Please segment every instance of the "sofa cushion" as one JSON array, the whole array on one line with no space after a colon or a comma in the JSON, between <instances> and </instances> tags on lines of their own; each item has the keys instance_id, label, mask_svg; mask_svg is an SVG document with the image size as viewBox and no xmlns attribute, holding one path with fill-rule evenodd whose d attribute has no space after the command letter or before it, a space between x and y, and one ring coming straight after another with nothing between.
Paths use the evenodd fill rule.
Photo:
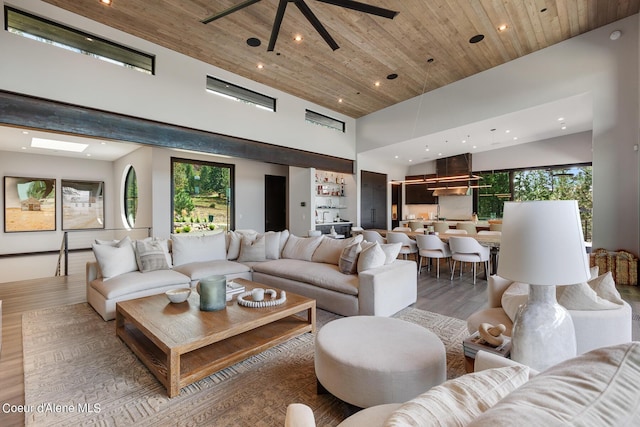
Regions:
<instances>
[{"instance_id":1,"label":"sofa cushion","mask_svg":"<svg viewBox=\"0 0 640 427\"><path fill-rule=\"evenodd\" d=\"M633 342L619 345L597 349L549 368L510 394L469 425L476 426L513 426L515 421L518 426L545 426L568 425L595 426L623 426L640 425L640 361L640 342Z\"/></svg>"},{"instance_id":2,"label":"sofa cushion","mask_svg":"<svg viewBox=\"0 0 640 427\"><path fill-rule=\"evenodd\" d=\"M379 243L375 242L373 243L362 243L363 248L358 257L357 265L357 269L358 273L370 269L379 267L385 265L386 260L386 256Z\"/></svg>"},{"instance_id":3,"label":"sofa cushion","mask_svg":"<svg viewBox=\"0 0 640 427\"><path fill-rule=\"evenodd\" d=\"M222 275L242 273L251 271L249 267L238 262L226 260L214 260L216 261L194 262L174 267L174 270L188 276L193 282L209 276L216 275Z\"/></svg>"},{"instance_id":4,"label":"sofa cushion","mask_svg":"<svg viewBox=\"0 0 640 427\"><path fill-rule=\"evenodd\" d=\"M166 253L163 248L161 243L157 241L144 239L146 240L139 240L135 241L135 249L137 264L140 271L144 273L146 272L158 270L165 270L170 269L167 260Z\"/></svg>"},{"instance_id":5,"label":"sofa cushion","mask_svg":"<svg viewBox=\"0 0 640 427\"><path fill-rule=\"evenodd\" d=\"M522 365L491 369L469 374L453 379L433 388L417 397L405 403L398 409L392 413L385 423L385 427L434 426L462 426L466 425L523 384L528 380L529 368ZM513 424L513 416L509 421Z\"/></svg>"},{"instance_id":6,"label":"sofa cushion","mask_svg":"<svg viewBox=\"0 0 640 427\"><path fill-rule=\"evenodd\" d=\"M341 273L336 265L323 263L315 263L307 261L283 258L278 260L271 260L253 265L253 271L310 284L327 289L351 295L357 295L359 282L357 275L346 275Z\"/></svg>"},{"instance_id":7,"label":"sofa cushion","mask_svg":"<svg viewBox=\"0 0 640 427\"><path fill-rule=\"evenodd\" d=\"M361 251L361 243L357 242L346 247L342 250L338 264L339 271L344 274L355 274L357 271L357 262L359 254Z\"/></svg>"},{"instance_id":8,"label":"sofa cushion","mask_svg":"<svg viewBox=\"0 0 640 427\"><path fill-rule=\"evenodd\" d=\"M514 321L518 310L519 306L528 303L529 285L521 282L512 282L502 295L501 303L502 307L511 320Z\"/></svg>"},{"instance_id":9,"label":"sofa cushion","mask_svg":"<svg viewBox=\"0 0 640 427\"><path fill-rule=\"evenodd\" d=\"M242 239L242 241L240 249L240 253L238 258L238 262L253 262L266 261L266 245L265 247L266 240L266 236L259 236L254 241L250 241L246 239Z\"/></svg>"},{"instance_id":10,"label":"sofa cushion","mask_svg":"<svg viewBox=\"0 0 640 427\"><path fill-rule=\"evenodd\" d=\"M154 242L160 244L164 252L168 268L172 268L173 265L171 256L170 245L170 240L162 238L154 237L149 237L144 239L140 239L144 242Z\"/></svg>"},{"instance_id":11,"label":"sofa cushion","mask_svg":"<svg viewBox=\"0 0 640 427\"><path fill-rule=\"evenodd\" d=\"M118 242L114 244L110 242L102 244L100 243L94 243L92 246L95 257L99 265L102 276L105 281L122 274L139 270L135 253L131 239L127 236Z\"/></svg>"},{"instance_id":12,"label":"sofa cushion","mask_svg":"<svg viewBox=\"0 0 640 427\"><path fill-rule=\"evenodd\" d=\"M347 239L334 239L326 236L322 236L321 242L315 251L312 256L312 262L318 262L338 265L339 263L340 257L344 248L351 245L363 241L362 235L358 235Z\"/></svg>"},{"instance_id":13,"label":"sofa cushion","mask_svg":"<svg viewBox=\"0 0 640 427\"><path fill-rule=\"evenodd\" d=\"M290 235L284 247L282 254L283 258L300 260L311 261L313 254L322 241L323 236L311 237L306 238Z\"/></svg>"},{"instance_id":14,"label":"sofa cushion","mask_svg":"<svg viewBox=\"0 0 640 427\"><path fill-rule=\"evenodd\" d=\"M281 237L282 232L269 231L261 235L265 237L265 259L279 259L281 251L280 245Z\"/></svg>"},{"instance_id":15,"label":"sofa cushion","mask_svg":"<svg viewBox=\"0 0 640 427\"><path fill-rule=\"evenodd\" d=\"M226 259L226 250L225 237L224 233L214 233L216 234L193 235L172 234L173 260L174 265L177 266L193 262L220 260Z\"/></svg>"},{"instance_id":16,"label":"sofa cushion","mask_svg":"<svg viewBox=\"0 0 640 427\"><path fill-rule=\"evenodd\" d=\"M157 270L144 273L137 271L121 274L107 281L99 279L93 281L89 284L107 299L114 299L122 296L155 288L172 285L190 285L190 278L174 270Z\"/></svg>"}]
</instances>

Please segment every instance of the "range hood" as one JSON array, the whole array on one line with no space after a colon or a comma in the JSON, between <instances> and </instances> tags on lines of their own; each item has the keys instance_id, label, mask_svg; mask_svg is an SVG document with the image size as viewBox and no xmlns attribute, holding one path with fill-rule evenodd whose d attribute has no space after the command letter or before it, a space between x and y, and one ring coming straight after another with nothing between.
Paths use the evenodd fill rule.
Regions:
<instances>
[{"instance_id":1,"label":"range hood","mask_svg":"<svg viewBox=\"0 0 640 427\"><path fill-rule=\"evenodd\" d=\"M458 187L456 188L447 188L437 189L433 191L433 196L465 196L469 194L470 188L468 187Z\"/></svg>"}]
</instances>

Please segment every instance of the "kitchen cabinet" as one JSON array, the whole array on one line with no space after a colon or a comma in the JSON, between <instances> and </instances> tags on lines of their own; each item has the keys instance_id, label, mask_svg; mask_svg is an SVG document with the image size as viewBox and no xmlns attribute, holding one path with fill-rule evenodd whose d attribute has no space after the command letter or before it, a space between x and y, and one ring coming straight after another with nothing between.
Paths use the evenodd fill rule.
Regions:
<instances>
[{"instance_id":1,"label":"kitchen cabinet","mask_svg":"<svg viewBox=\"0 0 640 427\"><path fill-rule=\"evenodd\" d=\"M387 175L368 171L361 171L361 209L360 224L362 228L367 229L376 228L383 229L387 229Z\"/></svg>"},{"instance_id":2,"label":"kitchen cabinet","mask_svg":"<svg viewBox=\"0 0 640 427\"><path fill-rule=\"evenodd\" d=\"M433 195L433 190L427 190L427 184L425 183L423 184L411 184L405 185L406 204L438 204L438 197Z\"/></svg>"}]
</instances>

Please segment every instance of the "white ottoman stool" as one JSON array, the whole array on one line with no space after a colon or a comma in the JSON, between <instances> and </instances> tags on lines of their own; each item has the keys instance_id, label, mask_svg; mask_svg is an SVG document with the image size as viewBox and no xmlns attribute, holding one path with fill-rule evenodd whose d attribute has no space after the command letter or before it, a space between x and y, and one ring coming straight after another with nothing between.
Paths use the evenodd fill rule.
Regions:
<instances>
[{"instance_id":1,"label":"white ottoman stool","mask_svg":"<svg viewBox=\"0 0 640 427\"><path fill-rule=\"evenodd\" d=\"M393 318L369 316L352 316L332 321L321 328L317 334L315 344L315 372L320 385L337 398L361 408L390 403L402 403L411 399L446 380L446 352L443 344L436 335L425 328L409 322Z\"/></svg>"}]
</instances>

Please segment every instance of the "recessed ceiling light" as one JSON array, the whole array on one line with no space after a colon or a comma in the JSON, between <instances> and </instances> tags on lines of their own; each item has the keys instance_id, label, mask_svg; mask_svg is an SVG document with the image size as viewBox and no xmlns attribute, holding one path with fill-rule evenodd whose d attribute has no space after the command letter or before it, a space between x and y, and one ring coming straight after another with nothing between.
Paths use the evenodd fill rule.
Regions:
<instances>
[{"instance_id":1,"label":"recessed ceiling light","mask_svg":"<svg viewBox=\"0 0 640 427\"><path fill-rule=\"evenodd\" d=\"M505 130L505 133L510 133L510 130Z\"/></svg>"},{"instance_id":2,"label":"recessed ceiling light","mask_svg":"<svg viewBox=\"0 0 640 427\"><path fill-rule=\"evenodd\" d=\"M105 5L110 6L112 5L112 1L110 0L100 0L100 3Z\"/></svg>"},{"instance_id":3,"label":"recessed ceiling light","mask_svg":"<svg viewBox=\"0 0 640 427\"><path fill-rule=\"evenodd\" d=\"M513 140L518 140L518 137L513 137Z\"/></svg>"},{"instance_id":4,"label":"recessed ceiling light","mask_svg":"<svg viewBox=\"0 0 640 427\"><path fill-rule=\"evenodd\" d=\"M300 42L304 39L303 38L300 34L294 36L294 41L299 42Z\"/></svg>"},{"instance_id":5,"label":"recessed ceiling light","mask_svg":"<svg viewBox=\"0 0 640 427\"><path fill-rule=\"evenodd\" d=\"M614 30L610 35L610 40L614 41L619 39L620 38L622 34L621 31L617 30Z\"/></svg>"},{"instance_id":6,"label":"recessed ceiling light","mask_svg":"<svg viewBox=\"0 0 640 427\"><path fill-rule=\"evenodd\" d=\"M102 141L101 144L102 145L106 145L106 142Z\"/></svg>"},{"instance_id":7,"label":"recessed ceiling light","mask_svg":"<svg viewBox=\"0 0 640 427\"><path fill-rule=\"evenodd\" d=\"M92 38L88 37L87 37L84 39L90 42L94 41L93 40Z\"/></svg>"},{"instance_id":8,"label":"recessed ceiling light","mask_svg":"<svg viewBox=\"0 0 640 427\"><path fill-rule=\"evenodd\" d=\"M442 156L442 153L438 153L438 156Z\"/></svg>"},{"instance_id":9,"label":"recessed ceiling light","mask_svg":"<svg viewBox=\"0 0 640 427\"><path fill-rule=\"evenodd\" d=\"M396 155L395 158L398 159L400 157Z\"/></svg>"},{"instance_id":10,"label":"recessed ceiling light","mask_svg":"<svg viewBox=\"0 0 640 427\"><path fill-rule=\"evenodd\" d=\"M27 131L22 131L22 133L26 135L30 133Z\"/></svg>"},{"instance_id":11,"label":"recessed ceiling light","mask_svg":"<svg viewBox=\"0 0 640 427\"><path fill-rule=\"evenodd\" d=\"M263 69L264 67L264 65L262 64L257 64L257 68L259 69Z\"/></svg>"},{"instance_id":12,"label":"recessed ceiling light","mask_svg":"<svg viewBox=\"0 0 640 427\"><path fill-rule=\"evenodd\" d=\"M77 143L37 138L32 138L31 147L55 150L59 151L80 152L84 151L88 146L88 144Z\"/></svg>"},{"instance_id":13,"label":"recessed ceiling light","mask_svg":"<svg viewBox=\"0 0 640 427\"><path fill-rule=\"evenodd\" d=\"M343 99L341 98L339 98L338 101L339 103L343 103Z\"/></svg>"},{"instance_id":14,"label":"recessed ceiling light","mask_svg":"<svg viewBox=\"0 0 640 427\"><path fill-rule=\"evenodd\" d=\"M503 24L498 27L498 31L500 31L500 32L504 31L509 27L505 24Z\"/></svg>"},{"instance_id":15,"label":"recessed ceiling light","mask_svg":"<svg viewBox=\"0 0 640 427\"><path fill-rule=\"evenodd\" d=\"M378 87L382 84L378 81L377 81L373 84L377 87Z\"/></svg>"},{"instance_id":16,"label":"recessed ceiling light","mask_svg":"<svg viewBox=\"0 0 640 427\"><path fill-rule=\"evenodd\" d=\"M564 130L567 128L566 124L562 123L561 125L561 129Z\"/></svg>"},{"instance_id":17,"label":"recessed ceiling light","mask_svg":"<svg viewBox=\"0 0 640 427\"><path fill-rule=\"evenodd\" d=\"M252 47L257 47L261 45L261 41L257 38L253 37L246 39L247 46L248 45Z\"/></svg>"},{"instance_id":18,"label":"recessed ceiling light","mask_svg":"<svg viewBox=\"0 0 640 427\"><path fill-rule=\"evenodd\" d=\"M410 162L412 162L412 159L407 160Z\"/></svg>"},{"instance_id":19,"label":"recessed ceiling light","mask_svg":"<svg viewBox=\"0 0 640 427\"><path fill-rule=\"evenodd\" d=\"M478 147L475 145L471 147L474 149L475 149Z\"/></svg>"},{"instance_id":20,"label":"recessed ceiling light","mask_svg":"<svg viewBox=\"0 0 640 427\"><path fill-rule=\"evenodd\" d=\"M484 39L484 35L480 34L477 34L469 39L469 43L474 44L479 42L483 40Z\"/></svg>"},{"instance_id":21,"label":"recessed ceiling light","mask_svg":"<svg viewBox=\"0 0 640 427\"><path fill-rule=\"evenodd\" d=\"M563 117L559 117L557 120L561 122L565 120L564 119Z\"/></svg>"},{"instance_id":22,"label":"recessed ceiling light","mask_svg":"<svg viewBox=\"0 0 640 427\"><path fill-rule=\"evenodd\" d=\"M427 152L431 150L428 148L430 147L426 146L425 151L427 151Z\"/></svg>"},{"instance_id":23,"label":"recessed ceiling light","mask_svg":"<svg viewBox=\"0 0 640 427\"><path fill-rule=\"evenodd\" d=\"M87 157L91 157L91 154L89 153L86 154Z\"/></svg>"},{"instance_id":24,"label":"recessed ceiling light","mask_svg":"<svg viewBox=\"0 0 640 427\"><path fill-rule=\"evenodd\" d=\"M26 150L27 148L23 146L24 147L21 147L22 150Z\"/></svg>"}]
</instances>

